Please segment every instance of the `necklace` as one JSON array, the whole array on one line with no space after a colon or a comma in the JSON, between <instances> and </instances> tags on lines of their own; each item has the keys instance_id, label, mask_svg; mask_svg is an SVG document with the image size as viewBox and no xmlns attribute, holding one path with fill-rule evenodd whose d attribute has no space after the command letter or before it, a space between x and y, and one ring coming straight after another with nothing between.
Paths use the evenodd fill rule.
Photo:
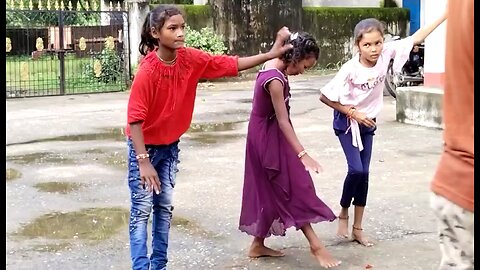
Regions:
<instances>
[{"instance_id":1,"label":"necklace","mask_svg":"<svg viewBox=\"0 0 480 270\"><path fill-rule=\"evenodd\" d=\"M160 61L164 63L165 64L170 65L174 63L175 63L177 56L175 55L174 59L168 61L163 59L157 54L158 57Z\"/></svg>"}]
</instances>

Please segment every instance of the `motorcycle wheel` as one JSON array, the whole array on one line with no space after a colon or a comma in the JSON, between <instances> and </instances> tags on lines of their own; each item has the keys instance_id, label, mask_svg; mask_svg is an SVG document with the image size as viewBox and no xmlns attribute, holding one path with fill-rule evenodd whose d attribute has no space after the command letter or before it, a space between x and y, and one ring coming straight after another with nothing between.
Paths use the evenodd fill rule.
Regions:
<instances>
[{"instance_id":1,"label":"motorcycle wheel","mask_svg":"<svg viewBox=\"0 0 480 270\"><path fill-rule=\"evenodd\" d=\"M395 75L393 71L393 60L391 60L388 67L387 72L385 79L385 86L388 92L392 97L396 98L396 84L394 83L394 79Z\"/></svg>"}]
</instances>

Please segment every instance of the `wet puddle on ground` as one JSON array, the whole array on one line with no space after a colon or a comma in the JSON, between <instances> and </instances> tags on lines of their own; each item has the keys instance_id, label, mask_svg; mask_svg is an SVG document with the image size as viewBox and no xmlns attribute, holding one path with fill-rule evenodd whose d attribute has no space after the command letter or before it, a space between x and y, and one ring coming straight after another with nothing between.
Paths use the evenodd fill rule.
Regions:
<instances>
[{"instance_id":1,"label":"wet puddle on ground","mask_svg":"<svg viewBox=\"0 0 480 270\"><path fill-rule=\"evenodd\" d=\"M63 154L48 152L42 152L38 153L33 153L21 155L17 155L7 156L7 160L15 163L24 165L29 164L41 164L45 163L66 164L73 164L76 162L71 158L67 157Z\"/></svg>"},{"instance_id":2,"label":"wet puddle on ground","mask_svg":"<svg viewBox=\"0 0 480 270\"><path fill-rule=\"evenodd\" d=\"M223 143L243 138L246 135L242 134L232 133L228 133L228 131L232 131L236 129L246 121L236 121L234 122L210 123L200 123L192 124L187 132L189 136L188 140L198 143L203 144L216 144Z\"/></svg>"},{"instance_id":3,"label":"wet puddle on ground","mask_svg":"<svg viewBox=\"0 0 480 270\"><path fill-rule=\"evenodd\" d=\"M7 182L10 181L21 178L22 177L22 173L19 171L15 169L11 168L7 168L6 171L6 180Z\"/></svg>"},{"instance_id":4,"label":"wet puddle on ground","mask_svg":"<svg viewBox=\"0 0 480 270\"><path fill-rule=\"evenodd\" d=\"M245 99L240 99L236 100L237 102L242 103L248 104L252 103L253 99L251 98L243 98Z\"/></svg>"},{"instance_id":5,"label":"wet puddle on ground","mask_svg":"<svg viewBox=\"0 0 480 270\"><path fill-rule=\"evenodd\" d=\"M204 229L198 224L195 222L180 216L175 216L174 214L172 219L171 226L171 227L175 228L180 232L195 236L199 236L204 238L213 239L217 239L221 238L221 236L211 231L208 231Z\"/></svg>"},{"instance_id":6,"label":"wet puddle on ground","mask_svg":"<svg viewBox=\"0 0 480 270\"><path fill-rule=\"evenodd\" d=\"M189 140L202 144L207 144L207 145L223 143L229 142L246 137L242 134L224 134L220 135L212 134L200 134L202 135L198 135L190 137Z\"/></svg>"},{"instance_id":7,"label":"wet puddle on ground","mask_svg":"<svg viewBox=\"0 0 480 270\"><path fill-rule=\"evenodd\" d=\"M187 133L192 133L211 132L218 132L235 130L236 127L246 121L235 121L237 122L233 122L211 123L192 123Z\"/></svg>"},{"instance_id":8,"label":"wet puddle on ground","mask_svg":"<svg viewBox=\"0 0 480 270\"><path fill-rule=\"evenodd\" d=\"M7 146L14 145L28 144L45 142L66 141L78 141L101 140L125 141L125 132L123 126L122 128L116 127L111 128L104 128L101 132L95 133L91 133L71 135L67 135L49 138L35 140L17 143L7 144Z\"/></svg>"},{"instance_id":9,"label":"wet puddle on ground","mask_svg":"<svg viewBox=\"0 0 480 270\"><path fill-rule=\"evenodd\" d=\"M56 212L46 214L37 218L30 223L23 226L20 231L11 235L32 238L63 239L95 240L99 241L107 239L127 225L129 220L129 210L116 207L111 208L89 208L74 212L68 212L64 213Z\"/></svg>"},{"instance_id":10,"label":"wet puddle on ground","mask_svg":"<svg viewBox=\"0 0 480 270\"><path fill-rule=\"evenodd\" d=\"M60 243L40 244L36 244L31 246L31 249L38 252L44 252L55 253L66 249L71 247L71 244L66 242L62 242Z\"/></svg>"},{"instance_id":11,"label":"wet puddle on ground","mask_svg":"<svg viewBox=\"0 0 480 270\"><path fill-rule=\"evenodd\" d=\"M82 240L101 241L109 238L124 228L126 231L129 221L129 210L117 207L110 208L89 208L74 212L65 212L67 213L54 212L40 216L31 222L25 225L17 232L11 234L11 236L31 239L42 238L49 241L47 244L36 244L31 246L32 250L43 252L55 252L71 246L70 241ZM204 238L213 239L222 238L218 234L204 229L195 222L179 216L173 215L171 227L183 233ZM51 241L62 241L52 243ZM149 225L151 227L151 218Z\"/></svg>"},{"instance_id":12,"label":"wet puddle on ground","mask_svg":"<svg viewBox=\"0 0 480 270\"><path fill-rule=\"evenodd\" d=\"M81 183L63 182L45 182L41 183L38 183L33 186L39 190L39 191L53 193L67 194L71 192L77 191L86 186L86 185Z\"/></svg>"},{"instance_id":13,"label":"wet puddle on ground","mask_svg":"<svg viewBox=\"0 0 480 270\"><path fill-rule=\"evenodd\" d=\"M98 162L107 166L114 167L118 169L127 169L127 159L126 144L125 146L125 150L123 151L114 151L105 149L98 149L100 148L85 150L87 151L83 152L94 157L92 159L96 162Z\"/></svg>"}]
</instances>

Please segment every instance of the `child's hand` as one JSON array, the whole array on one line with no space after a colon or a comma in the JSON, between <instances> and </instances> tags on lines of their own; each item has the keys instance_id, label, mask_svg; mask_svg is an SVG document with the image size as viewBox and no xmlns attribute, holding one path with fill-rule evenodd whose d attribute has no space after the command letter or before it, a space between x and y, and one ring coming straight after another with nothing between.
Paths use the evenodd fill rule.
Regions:
<instances>
[{"instance_id":1,"label":"child's hand","mask_svg":"<svg viewBox=\"0 0 480 270\"><path fill-rule=\"evenodd\" d=\"M358 123L370 128L374 127L376 125L375 121L367 117L365 113L357 111L355 111L352 116L352 118L358 122Z\"/></svg>"},{"instance_id":2,"label":"child's hand","mask_svg":"<svg viewBox=\"0 0 480 270\"><path fill-rule=\"evenodd\" d=\"M141 159L143 160L139 160L139 166L141 182L141 186L146 188L149 192L155 191L156 194L160 194L161 188L161 184L158 175L156 171L152 165L149 159Z\"/></svg>"},{"instance_id":3,"label":"child's hand","mask_svg":"<svg viewBox=\"0 0 480 270\"><path fill-rule=\"evenodd\" d=\"M307 154L304 154L300 159L304 166L307 171L311 171L317 173L317 174L323 170L322 166L315 160L312 158Z\"/></svg>"},{"instance_id":4,"label":"child's hand","mask_svg":"<svg viewBox=\"0 0 480 270\"><path fill-rule=\"evenodd\" d=\"M284 26L277 32L276 39L270 51L268 52L271 54L271 58L275 58L279 57L284 54L286 50L293 48L293 45L285 42L290 39L291 33L288 28Z\"/></svg>"}]
</instances>

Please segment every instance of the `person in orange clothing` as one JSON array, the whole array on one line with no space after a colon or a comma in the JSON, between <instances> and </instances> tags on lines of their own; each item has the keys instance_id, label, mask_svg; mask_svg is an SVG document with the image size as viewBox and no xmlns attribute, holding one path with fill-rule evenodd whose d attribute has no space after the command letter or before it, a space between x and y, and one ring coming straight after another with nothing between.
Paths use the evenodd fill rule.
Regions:
<instances>
[{"instance_id":1,"label":"person in orange clothing","mask_svg":"<svg viewBox=\"0 0 480 270\"><path fill-rule=\"evenodd\" d=\"M127 113L128 175L128 183L130 190L131 204L129 229L132 270L163 270L167 268L167 255L169 232L173 210L172 197L175 182L179 152L179 139L187 130L191 123L197 86L200 78L209 79L230 76L237 76L239 71L251 68L281 55L293 46L285 41L292 35L286 26L279 30L274 44L269 52L247 57L220 55L213 55L197 49L185 47L185 21L178 7L167 5L159 5L148 14L143 26L139 48L141 54L145 55L140 64L132 84ZM148 255L147 240L147 226L152 211L152 245L150 257Z\"/></svg>"},{"instance_id":2,"label":"person in orange clothing","mask_svg":"<svg viewBox=\"0 0 480 270\"><path fill-rule=\"evenodd\" d=\"M444 149L431 185L432 192L431 205L438 221L438 236L442 255L439 270L455 269L460 270L474 269L474 0L450 0L448 5L445 66L445 86L443 99L444 141Z\"/></svg>"}]
</instances>

